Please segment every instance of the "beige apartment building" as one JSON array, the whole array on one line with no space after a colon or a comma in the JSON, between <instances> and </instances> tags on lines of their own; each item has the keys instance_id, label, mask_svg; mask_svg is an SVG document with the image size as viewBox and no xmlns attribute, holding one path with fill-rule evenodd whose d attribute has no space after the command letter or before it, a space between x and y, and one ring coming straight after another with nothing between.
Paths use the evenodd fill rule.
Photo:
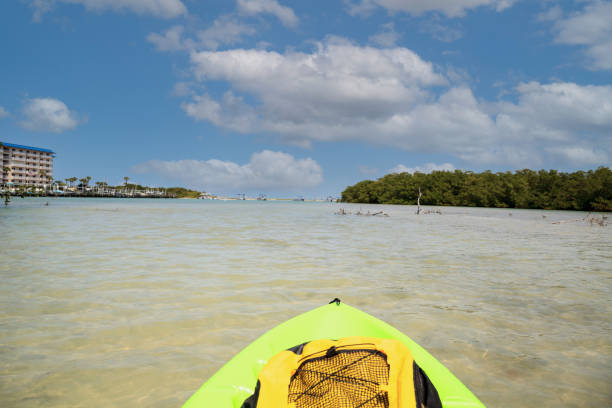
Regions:
<instances>
[{"instance_id":1,"label":"beige apartment building","mask_svg":"<svg viewBox=\"0 0 612 408\"><path fill-rule=\"evenodd\" d=\"M39 187L51 184L53 179L53 160L55 153L48 149L26 146L3 142L0 142L0 161L1 165L0 172L0 185L23 185Z\"/></svg>"}]
</instances>

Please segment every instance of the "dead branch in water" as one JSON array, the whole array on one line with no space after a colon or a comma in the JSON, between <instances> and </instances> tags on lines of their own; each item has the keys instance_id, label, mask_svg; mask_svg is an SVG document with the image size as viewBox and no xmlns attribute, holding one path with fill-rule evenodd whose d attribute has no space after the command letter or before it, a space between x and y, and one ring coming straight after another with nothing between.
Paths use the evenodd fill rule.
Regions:
<instances>
[{"instance_id":1,"label":"dead branch in water","mask_svg":"<svg viewBox=\"0 0 612 408\"><path fill-rule=\"evenodd\" d=\"M596 216L592 216L590 212L586 217L579 219L570 220L556 221L551 224L560 224L580 222L584 222L588 223L592 226L595 224L603 227L608 225L608 216L602 215L600 217Z\"/></svg>"},{"instance_id":2,"label":"dead branch in water","mask_svg":"<svg viewBox=\"0 0 612 408\"><path fill-rule=\"evenodd\" d=\"M416 213L417 215L424 214L440 214L441 216L442 212L438 209L439 210L422 210L420 204L420 200L423 194L422 193L420 188L420 186L418 190L417 205L417 209Z\"/></svg>"},{"instance_id":3,"label":"dead branch in water","mask_svg":"<svg viewBox=\"0 0 612 408\"><path fill-rule=\"evenodd\" d=\"M360 216L379 216L388 217L390 216L382 211L383 210L376 212L372 213L369 211L366 213L362 213L360 209L359 211L355 213L355 215ZM339 211L334 213L334 214L339 215L351 215L351 213L347 211L340 207Z\"/></svg>"},{"instance_id":4,"label":"dead branch in water","mask_svg":"<svg viewBox=\"0 0 612 408\"><path fill-rule=\"evenodd\" d=\"M363 213L360 211L359 211L354 215L363 216L387 216L388 218L388 214L384 213L384 211L380 211L372 213L369 210L367 213Z\"/></svg>"},{"instance_id":5,"label":"dead branch in water","mask_svg":"<svg viewBox=\"0 0 612 408\"><path fill-rule=\"evenodd\" d=\"M369 211L367 215L376 216L380 216L378 215L387 217L390 216L382 211L380 211L375 213L369 214Z\"/></svg>"}]
</instances>

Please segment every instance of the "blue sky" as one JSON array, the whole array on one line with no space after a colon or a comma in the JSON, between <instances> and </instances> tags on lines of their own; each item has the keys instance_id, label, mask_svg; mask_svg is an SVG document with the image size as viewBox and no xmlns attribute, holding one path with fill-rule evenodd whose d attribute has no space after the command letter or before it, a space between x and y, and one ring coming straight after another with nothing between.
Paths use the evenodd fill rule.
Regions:
<instances>
[{"instance_id":1,"label":"blue sky","mask_svg":"<svg viewBox=\"0 0 612 408\"><path fill-rule=\"evenodd\" d=\"M119 185L126 175L133 181L151 185L183 185L214 193L322 197L339 194L349 184L397 171L474 170L556 169L570 171L609 166L612 159L612 1L444 0L235 0L14 0L0 3L0 141L51 148L57 153L54 176L58 179L87 176Z\"/></svg>"}]
</instances>

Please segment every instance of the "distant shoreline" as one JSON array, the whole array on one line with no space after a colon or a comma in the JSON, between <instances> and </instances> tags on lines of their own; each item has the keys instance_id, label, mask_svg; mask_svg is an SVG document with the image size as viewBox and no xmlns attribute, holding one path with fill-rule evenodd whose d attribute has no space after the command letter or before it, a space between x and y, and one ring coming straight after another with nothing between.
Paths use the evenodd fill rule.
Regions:
<instances>
[{"instance_id":1,"label":"distant shoreline","mask_svg":"<svg viewBox=\"0 0 612 408\"><path fill-rule=\"evenodd\" d=\"M116 195L88 193L84 194L72 193L61 193L57 194L51 193L31 193L25 194L11 193L11 197L16 198L43 198L47 197L56 198L111 198L134 199L183 199L209 201L246 201L253 202L251 201L263 202L267 201L298 202L333 202L322 199L308 199L298 200L290 198L268 198L264 200L253 198L247 198L243 199L239 198L227 197L204 198L198 197L181 197L170 195L161 196L159 195L140 195L118 194Z\"/></svg>"},{"instance_id":2,"label":"distant shoreline","mask_svg":"<svg viewBox=\"0 0 612 408\"><path fill-rule=\"evenodd\" d=\"M536 171L525 169L514 172L494 173L487 171L480 173L458 170L452 171L435 171L431 173L397 173L389 174L377 180L364 180L346 188L342 193L341 202L365 204L389 204L435 206L456 206L469 207L591 211L612 212L612 171L606 167L600 167L596 170L582 171L567 173L550 170Z\"/></svg>"},{"instance_id":3,"label":"distant shoreline","mask_svg":"<svg viewBox=\"0 0 612 408\"><path fill-rule=\"evenodd\" d=\"M44 197L65 198L137 198L143 198L170 199L181 198L176 196L166 195L137 195L119 194L115 195L105 194L86 194L64 193L34 193L36 194L28 193L23 194L15 193L10 194L11 197L26 198Z\"/></svg>"}]
</instances>

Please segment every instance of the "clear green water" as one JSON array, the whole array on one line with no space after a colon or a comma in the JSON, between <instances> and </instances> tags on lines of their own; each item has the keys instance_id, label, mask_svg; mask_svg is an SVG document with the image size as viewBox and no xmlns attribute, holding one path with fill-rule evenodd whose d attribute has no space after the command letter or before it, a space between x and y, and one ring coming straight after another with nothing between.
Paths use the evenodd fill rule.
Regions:
<instances>
[{"instance_id":1,"label":"clear green water","mask_svg":"<svg viewBox=\"0 0 612 408\"><path fill-rule=\"evenodd\" d=\"M188 200L18 199L0 211L0 407L132 406L155 407L179 406L222 364L265 330L336 297L388 322L415 339L446 365L489 407L585 407L612 406L612 225L604 228L580 222L552 223L582 218L585 213L484 209L442 208L442 215L415 216L413 207L371 206L291 202L217 202ZM333 215L341 207L351 211L385 210L390 218Z\"/></svg>"}]
</instances>

